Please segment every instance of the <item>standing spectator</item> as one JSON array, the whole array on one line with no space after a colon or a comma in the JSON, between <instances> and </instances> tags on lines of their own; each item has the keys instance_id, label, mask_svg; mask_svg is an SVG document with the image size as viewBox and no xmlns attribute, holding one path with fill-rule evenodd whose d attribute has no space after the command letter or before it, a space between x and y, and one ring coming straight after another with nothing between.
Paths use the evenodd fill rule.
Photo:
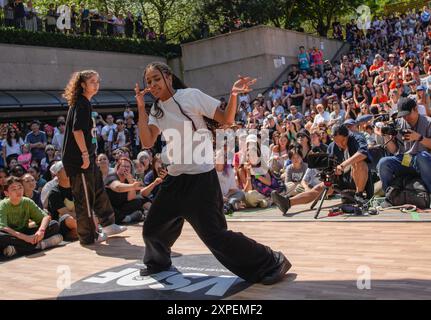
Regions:
<instances>
[{"instance_id":1,"label":"standing spectator","mask_svg":"<svg viewBox=\"0 0 431 320\"><path fill-rule=\"evenodd\" d=\"M31 132L27 134L26 138L25 139L25 143L29 143L32 155L32 159L35 160L40 161L44 158L45 154L45 148L47 144L47 140L46 136L44 132L40 131L40 122L34 119L31 123Z\"/></svg>"},{"instance_id":2,"label":"standing spectator","mask_svg":"<svg viewBox=\"0 0 431 320\"><path fill-rule=\"evenodd\" d=\"M28 1L27 3L27 7L25 9L25 29L32 32L36 32L38 31L37 20L37 12L35 8L33 6L32 1Z\"/></svg>"},{"instance_id":3,"label":"standing spectator","mask_svg":"<svg viewBox=\"0 0 431 320\"><path fill-rule=\"evenodd\" d=\"M22 0L15 0L14 9L14 15L15 23L15 27L19 29L25 29L25 8L23 3Z\"/></svg>"},{"instance_id":4,"label":"standing spectator","mask_svg":"<svg viewBox=\"0 0 431 320\"><path fill-rule=\"evenodd\" d=\"M111 157L112 153L112 145L113 133L116 129L117 125L114 122L114 118L110 113L106 118L106 124L102 129L101 134L104 141L105 151L108 157Z\"/></svg>"},{"instance_id":5,"label":"standing spectator","mask_svg":"<svg viewBox=\"0 0 431 320\"><path fill-rule=\"evenodd\" d=\"M312 52L310 53L312 64L312 66L316 69L320 71L320 74L323 74L324 70L323 69L324 60L323 62L323 52L315 46L314 45Z\"/></svg>"},{"instance_id":6,"label":"standing spectator","mask_svg":"<svg viewBox=\"0 0 431 320\"><path fill-rule=\"evenodd\" d=\"M142 19L142 15L139 14L135 22L135 28L136 36L141 39L144 38L143 32L144 28L144 24Z\"/></svg>"},{"instance_id":7,"label":"standing spectator","mask_svg":"<svg viewBox=\"0 0 431 320\"><path fill-rule=\"evenodd\" d=\"M55 33L56 32L57 14L55 9L54 4L50 3L49 8L46 18L46 31L51 33Z\"/></svg>"},{"instance_id":8,"label":"standing spectator","mask_svg":"<svg viewBox=\"0 0 431 320\"><path fill-rule=\"evenodd\" d=\"M125 31L125 23L124 16L121 14L119 14L115 21L115 35L119 37L124 37Z\"/></svg>"},{"instance_id":9,"label":"standing spectator","mask_svg":"<svg viewBox=\"0 0 431 320\"><path fill-rule=\"evenodd\" d=\"M298 49L300 49L300 52L298 56L299 68L302 71L306 71L308 72L310 68L310 64L309 57L306 51L304 46L302 46Z\"/></svg>"},{"instance_id":10,"label":"standing spectator","mask_svg":"<svg viewBox=\"0 0 431 320\"><path fill-rule=\"evenodd\" d=\"M126 128L124 120L120 119L119 118L116 122L117 127L116 128L113 135L113 150L120 148L126 147L128 149L131 144L131 138L129 134L129 132Z\"/></svg>"},{"instance_id":11,"label":"standing spectator","mask_svg":"<svg viewBox=\"0 0 431 320\"><path fill-rule=\"evenodd\" d=\"M133 37L134 29L134 18L131 12L127 12L127 16L125 20L125 34L127 38L131 38Z\"/></svg>"},{"instance_id":12,"label":"standing spectator","mask_svg":"<svg viewBox=\"0 0 431 320\"><path fill-rule=\"evenodd\" d=\"M9 127L7 131L7 135L5 140L2 142L3 156L4 163L5 165L10 162L11 157L12 158L18 158L19 155L21 155L21 147L22 147L24 143L22 139L18 134L16 128L13 127Z\"/></svg>"},{"instance_id":13,"label":"standing spectator","mask_svg":"<svg viewBox=\"0 0 431 320\"><path fill-rule=\"evenodd\" d=\"M112 13L108 13L106 21L107 23L107 36L114 36L115 32L115 22L116 18L114 17Z\"/></svg>"},{"instance_id":14,"label":"standing spectator","mask_svg":"<svg viewBox=\"0 0 431 320\"><path fill-rule=\"evenodd\" d=\"M148 39L149 41L153 41L157 40L157 36L153 28L150 28L148 35Z\"/></svg>"},{"instance_id":15,"label":"standing spectator","mask_svg":"<svg viewBox=\"0 0 431 320\"><path fill-rule=\"evenodd\" d=\"M8 27L13 27L15 26L14 19L14 11L13 0L8 0L8 1L5 7L4 8L5 26Z\"/></svg>"},{"instance_id":16,"label":"standing spectator","mask_svg":"<svg viewBox=\"0 0 431 320\"><path fill-rule=\"evenodd\" d=\"M64 139L65 125L65 121L60 121L59 123L58 121L57 127L58 131L54 134L54 139L53 137L52 143L55 148L57 151L61 151L63 148Z\"/></svg>"},{"instance_id":17,"label":"standing spectator","mask_svg":"<svg viewBox=\"0 0 431 320\"><path fill-rule=\"evenodd\" d=\"M81 17L81 19L80 30L81 34L89 34L90 30L90 10L86 8L85 7L85 3L81 3L80 13Z\"/></svg>"},{"instance_id":18,"label":"standing spectator","mask_svg":"<svg viewBox=\"0 0 431 320\"><path fill-rule=\"evenodd\" d=\"M126 119L130 117L133 119L134 117L134 112L131 110L130 105L127 105L123 114L125 120Z\"/></svg>"}]
</instances>

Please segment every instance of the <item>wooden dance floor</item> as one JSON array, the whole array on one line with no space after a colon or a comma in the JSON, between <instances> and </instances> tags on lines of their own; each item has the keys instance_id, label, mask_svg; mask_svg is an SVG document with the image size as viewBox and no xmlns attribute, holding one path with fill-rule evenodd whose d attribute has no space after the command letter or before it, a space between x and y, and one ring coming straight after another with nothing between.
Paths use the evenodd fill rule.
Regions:
<instances>
[{"instance_id":1,"label":"wooden dance floor","mask_svg":"<svg viewBox=\"0 0 431 320\"><path fill-rule=\"evenodd\" d=\"M229 228L235 231L241 232L277 250L283 251L293 265L285 281L272 286L250 285L246 286L224 299L274 299L278 300L319 299L430 299L431 292L431 224L426 222L336 221L331 223L315 221L297 221L286 219L282 221L229 221ZM136 263L141 259L144 249L140 226L130 226L127 232L100 245L84 248L77 243L71 244L32 256L14 259L0 264L0 299L57 299L63 290L62 285L65 273L70 276L68 281L72 284L114 268ZM188 257L211 257L208 250L199 239L191 227L186 223L182 234L173 249L176 255L181 255L183 261L187 261ZM104 292L103 298L115 298L114 291L112 297L109 292Z\"/></svg>"}]
</instances>

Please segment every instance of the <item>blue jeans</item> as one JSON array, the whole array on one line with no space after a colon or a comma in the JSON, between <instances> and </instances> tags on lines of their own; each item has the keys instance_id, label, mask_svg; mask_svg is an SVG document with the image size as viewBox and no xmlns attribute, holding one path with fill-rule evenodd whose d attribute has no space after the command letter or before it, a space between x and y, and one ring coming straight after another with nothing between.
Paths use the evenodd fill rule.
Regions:
<instances>
[{"instance_id":1,"label":"blue jeans","mask_svg":"<svg viewBox=\"0 0 431 320\"><path fill-rule=\"evenodd\" d=\"M377 166L378 173L383 185L383 190L387 191L387 189L391 184L396 174L398 176L412 174L416 175L419 174L429 192L431 192L431 154L424 151L412 157L412 163L410 167L406 167L401 164L402 163L403 155L399 155L390 157L386 157L381 159Z\"/></svg>"}]
</instances>

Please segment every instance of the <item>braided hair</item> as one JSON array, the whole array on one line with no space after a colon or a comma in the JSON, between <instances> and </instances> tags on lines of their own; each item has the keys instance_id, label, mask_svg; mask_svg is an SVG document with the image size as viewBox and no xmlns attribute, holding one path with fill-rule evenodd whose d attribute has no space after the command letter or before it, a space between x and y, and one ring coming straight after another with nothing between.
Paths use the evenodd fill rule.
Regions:
<instances>
[{"instance_id":1,"label":"braided hair","mask_svg":"<svg viewBox=\"0 0 431 320\"><path fill-rule=\"evenodd\" d=\"M186 89L187 87L182 80L177 77L172 71L170 67L166 64L161 62L153 62L149 64L145 69L143 77L144 79L144 84L146 81L146 74L149 69L153 69L158 70L161 74L167 88L169 88L166 80L166 76L172 76L172 86L174 90L182 89ZM159 99L157 98L153 105L150 114L157 119L160 119L164 117L164 111L159 105ZM204 120L206 124L208 129L214 133L219 126L218 122L210 118L204 117ZM180 103L176 100L174 96L174 92L171 92L173 100L176 104L183 115L192 123L193 131L197 131L197 128L193 121L184 111Z\"/></svg>"}]
</instances>

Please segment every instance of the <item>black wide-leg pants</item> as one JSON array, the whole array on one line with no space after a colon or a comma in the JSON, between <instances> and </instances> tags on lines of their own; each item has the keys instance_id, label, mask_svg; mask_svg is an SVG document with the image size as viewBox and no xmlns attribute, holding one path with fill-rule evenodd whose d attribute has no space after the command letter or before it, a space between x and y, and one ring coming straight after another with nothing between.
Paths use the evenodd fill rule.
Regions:
<instances>
[{"instance_id":1,"label":"black wide-leg pants","mask_svg":"<svg viewBox=\"0 0 431 320\"><path fill-rule=\"evenodd\" d=\"M162 185L151 207L143 228L143 235L145 246L144 262L148 269L159 270L168 269L171 265L171 248L181 233L184 219L190 223L200 238L220 262L232 272L245 280L252 282L259 282L267 273L272 271L276 265L277 261L273 251L268 247L258 243L242 234L227 230L227 223L223 211L223 198L216 171L212 170L211 172L195 175L181 175L177 177L168 176Z\"/></svg>"},{"instance_id":2,"label":"black wide-leg pants","mask_svg":"<svg viewBox=\"0 0 431 320\"><path fill-rule=\"evenodd\" d=\"M93 218L93 214L96 215L102 227L106 227L115 223L115 215L108 196L105 189L101 172L99 168L92 162L89 169L82 173L77 174L70 177L72 192L74 200L77 222L77 229L80 242L85 245L88 244L93 244L96 238L96 227Z\"/></svg>"}]
</instances>

